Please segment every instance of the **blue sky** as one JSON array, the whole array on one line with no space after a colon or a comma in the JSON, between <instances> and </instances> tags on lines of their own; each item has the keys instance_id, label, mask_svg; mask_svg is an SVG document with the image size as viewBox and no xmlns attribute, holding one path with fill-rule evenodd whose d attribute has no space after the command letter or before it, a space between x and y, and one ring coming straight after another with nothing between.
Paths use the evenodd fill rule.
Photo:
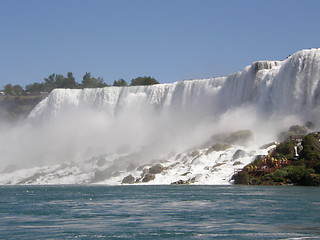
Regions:
<instances>
[{"instance_id":1,"label":"blue sky","mask_svg":"<svg viewBox=\"0 0 320 240\"><path fill-rule=\"evenodd\" d=\"M293 53L305 48L320 47L319 15L320 1L316 0L263 0L111 0L0 0L0 87L8 83L24 85L36 82L41 82L52 73L60 73L65 75L71 70L79 83L86 71L97 77L102 76L108 84L123 77L128 83L133 78L140 76L152 76L162 83L198 78L206 78L230 74L239 70L257 60L281 60Z\"/></svg>"}]
</instances>

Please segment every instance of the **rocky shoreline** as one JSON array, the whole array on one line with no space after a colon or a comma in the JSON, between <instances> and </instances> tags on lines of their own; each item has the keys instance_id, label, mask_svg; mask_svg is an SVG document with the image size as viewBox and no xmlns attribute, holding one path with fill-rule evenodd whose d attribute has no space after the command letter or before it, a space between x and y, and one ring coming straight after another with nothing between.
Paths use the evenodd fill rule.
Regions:
<instances>
[{"instance_id":1,"label":"rocky shoreline","mask_svg":"<svg viewBox=\"0 0 320 240\"><path fill-rule=\"evenodd\" d=\"M235 173L232 178L234 184L255 185L295 185L316 186L320 186L320 132L314 132L308 133L307 128L295 125L289 128L287 132L282 133L279 137L282 141L276 145L276 147L269 151L267 155L257 156L254 161Z\"/></svg>"}]
</instances>

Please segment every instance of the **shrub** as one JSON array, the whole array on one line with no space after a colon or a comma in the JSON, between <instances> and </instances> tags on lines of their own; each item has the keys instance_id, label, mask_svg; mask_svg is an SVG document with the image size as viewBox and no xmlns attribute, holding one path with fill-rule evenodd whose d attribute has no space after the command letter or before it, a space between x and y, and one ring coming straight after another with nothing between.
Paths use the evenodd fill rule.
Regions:
<instances>
[{"instance_id":1,"label":"shrub","mask_svg":"<svg viewBox=\"0 0 320 240\"><path fill-rule=\"evenodd\" d=\"M113 86L128 86L127 82L123 79L119 79L118 81L115 80L113 84Z\"/></svg>"},{"instance_id":2,"label":"shrub","mask_svg":"<svg viewBox=\"0 0 320 240\"><path fill-rule=\"evenodd\" d=\"M272 155L273 157L278 159L281 158L293 159L295 156L295 150L294 146L296 146L291 142L284 142L280 144L275 148L275 149Z\"/></svg>"},{"instance_id":3,"label":"shrub","mask_svg":"<svg viewBox=\"0 0 320 240\"><path fill-rule=\"evenodd\" d=\"M240 184L247 185L249 184L249 180L250 178L248 174L249 173L247 173L243 171L242 171L240 172L239 172L232 177L232 180L233 178L235 184Z\"/></svg>"},{"instance_id":4,"label":"shrub","mask_svg":"<svg viewBox=\"0 0 320 240\"><path fill-rule=\"evenodd\" d=\"M310 175L314 173L314 171L313 169L309 169L304 166L300 165L301 166L295 166L291 165L284 168L283 170L287 171L287 178L291 180L292 183L295 183L301 185L310 185Z\"/></svg>"},{"instance_id":5,"label":"shrub","mask_svg":"<svg viewBox=\"0 0 320 240\"><path fill-rule=\"evenodd\" d=\"M306 165L309 168L316 168L317 173L318 171L318 167L320 163L320 143L317 135L311 134L309 134L305 136L302 143L303 147L303 150L302 150L300 155L301 159Z\"/></svg>"},{"instance_id":6,"label":"shrub","mask_svg":"<svg viewBox=\"0 0 320 240\"><path fill-rule=\"evenodd\" d=\"M277 170L269 174L269 175L272 179L273 181L278 182L284 182L286 179L288 175L288 172L284 170L278 169Z\"/></svg>"},{"instance_id":7,"label":"shrub","mask_svg":"<svg viewBox=\"0 0 320 240\"><path fill-rule=\"evenodd\" d=\"M131 84L130 84L131 86L146 85L150 85L159 84L159 82L154 78L145 76L143 77L138 77L134 79L131 80Z\"/></svg>"}]
</instances>

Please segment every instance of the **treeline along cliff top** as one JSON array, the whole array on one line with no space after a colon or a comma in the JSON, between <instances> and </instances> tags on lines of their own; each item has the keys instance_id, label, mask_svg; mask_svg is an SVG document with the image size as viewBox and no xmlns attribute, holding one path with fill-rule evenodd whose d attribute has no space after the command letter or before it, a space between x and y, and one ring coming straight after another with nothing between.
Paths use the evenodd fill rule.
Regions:
<instances>
[{"instance_id":1,"label":"treeline along cliff top","mask_svg":"<svg viewBox=\"0 0 320 240\"><path fill-rule=\"evenodd\" d=\"M6 84L1 92L2 95L11 96L41 95L50 93L53 89L60 88L78 89L89 88L98 88L111 86L106 83L102 77L94 77L88 72L83 76L81 83L77 82L72 72L68 72L66 76L59 74L52 74L42 82L40 83L36 82L32 84L27 85L23 87L19 85ZM138 77L131 80L130 86L144 85L149 85L160 84L155 78L148 76L144 76L142 77ZM120 79L113 82L113 86L129 86L129 85L124 79Z\"/></svg>"},{"instance_id":2,"label":"treeline along cliff top","mask_svg":"<svg viewBox=\"0 0 320 240\"><path fill-rule=\"evenodd\" d=\"M88 71L83 77L81 83L77 82L72 72L68 72L66 76L59 74L52 74L41 83L36 82L23 87L19 85L6 84L0 92L0 121L14 121L25 118L37 104L47 96L53 89L60 88L78 89L89 88L96 88L109 87L102 77L93 77ZM116 80L113 82L113 86L128 86L149 85L160 84L155 78L145 76L143 77L139 77L132 79L130 85L123 79Z\"/></svg>"}]
</instances>

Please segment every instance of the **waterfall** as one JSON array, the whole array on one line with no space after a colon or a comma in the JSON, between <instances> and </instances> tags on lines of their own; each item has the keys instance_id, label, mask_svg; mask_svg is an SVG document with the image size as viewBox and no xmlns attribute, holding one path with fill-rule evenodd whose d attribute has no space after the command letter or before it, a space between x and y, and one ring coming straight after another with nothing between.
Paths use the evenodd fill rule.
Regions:
<instances>
[{"instance_id":1,"label":"waterfall","mask_svg":"<svg viewBox=\"0 0 320 240\"><path fill-rule=\"evenodd\" d=\"M192 80L148 86L108 87L96 89L56 89L45 99L35 107L24 124L5 131L0 138L0 154L3 168L11 164L15 165L17 169L33 169L23 172L0 176L0 184L15 183L88 183L100 181L106 183L119 184L123 178L130 173L138 180L144 165L159 163L165 164L166 173L157 175L153 182L157 184L174 182L179 180L204 184L216 184L227 183L235 168L243 166L253 160L255 155L266 154L266 150L259 150L260 145L274 141L278 133L293 124L302 124L311 120L319 129L320 109L320 49L310 49L297 52L283 61L258 61L240 71L227 76L207 79ZM242 133L252 132L253 136L247 144L237 142L230 148L214 151L209 150L215 136L223 136L240 130L249 130ZM235 153L242 153L235 166Z\"/></svg>"},{"instance_id":2,"label":"waterfall","mask_svg":"<svg viewBox=\"0 0 320 240\"><path fill-rule=\"evenodd\" d=\"M246 105L254 107L257 111L266 115L278 114L285 115L292 114L304 118L314 118L320 102L320 49L311 49L303 50L292 55L283 61L258 61L247 67L242 71L223 77L198 80L189 80L167 84L163 84L148 86L116 87L110 87L95 89L72 90L68 89L56 89L30 113L29 119L49 119L56 116L65 108L86 107L102 111L112 116L116 115L119 110L124 107L129 99L134 97L141 98L160 112L168 112L184 114L188 112L193 112L201 118L221 114L229 110Z\"/></svg>"}]
</instances>

